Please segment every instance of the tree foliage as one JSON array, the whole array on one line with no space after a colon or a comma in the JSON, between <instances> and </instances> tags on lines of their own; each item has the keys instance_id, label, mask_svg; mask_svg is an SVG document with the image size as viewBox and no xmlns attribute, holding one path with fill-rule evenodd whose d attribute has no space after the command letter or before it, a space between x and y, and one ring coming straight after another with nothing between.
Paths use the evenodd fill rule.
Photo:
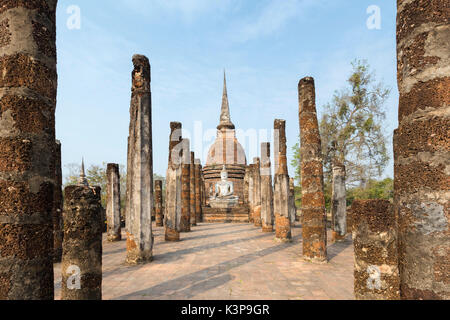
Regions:
<instances>
[{"instance_id":1,"label":"tree foliage","mask_svg":"<svg viewBox=\"0 0 450 320\"><path fill-rule=\"evenodd\" d=\"M352 64L353 69L348 81L349 86L335 93L331 102L325 106L320 125L326 180L330 180L333 161L345 164L347 173L347 184L364 186L366 182L377 177L381 176L389 160L386 145L386 138L383 132L383 122L385 118L384 104L390 94L390 89L386 87L380 82L376 82L374 75L366 61L355 60Z\"/></svg>"},{"instance_id":2,"label":"tree foliage","mask_svg":"<svg viewBox=\"0 0 450 320\"><path fill-rule=\"evenodd\" d=\"M106 195L107 175L106 177L107 164L103 163L102 165L92 165L86 169L86 177L88 181L91 186L100 186L102 191L102 195L101 197L103 206L106 207ZM81 166L78 164L72 163L64 166L67 169L68 173L65 177L64 187L70 185L77 184L80 173ZM125 207L126 193L126 177L127 179L126 167L123 165L119 165L120 180L121 206L123 208ZM157 174L153 175L154 180L163 180L163 190L165 187L165 178Z\"/></svg>"},{"instance_id":3,"label":"tree foliage","mask_svg":"<svg viewBox=\"0 0 450 320\"><path fill-rule=\"evenodd\" d=\"M375 179L381 175L389 161L386 138L383 133L383 121L385 120L384 105L390 94L390 89L384 86L382 82L377 82L374 74L366 61L354 60L352 64L352 71L347 81L347 86L335 92L331 102L324 106L320 123L320 131L322 142L322 149L324 164L324 189L326 205L329 209L331 202L332 165L335 160L346 165L347 183L351 203L356 198L387 198L392 189L388 179L379 182ZM296 143L293 147L294 159L290 162L295 169L295 179L300 185L301 177L300 143Z\"/></svg>"}]
</instances>

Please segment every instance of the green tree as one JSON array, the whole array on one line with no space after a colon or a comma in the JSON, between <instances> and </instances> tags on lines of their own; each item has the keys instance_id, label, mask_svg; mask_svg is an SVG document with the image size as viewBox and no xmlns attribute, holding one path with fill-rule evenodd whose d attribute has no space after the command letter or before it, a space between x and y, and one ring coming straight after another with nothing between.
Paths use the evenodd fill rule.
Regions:
<instances>
[{"instance_id":1,"label":"green tree","mask_svg":"<svg viewBox=\"0 0 450 320\"><path fill-rule=\"evenodd\" d=\"M347 81L347 86L340 90L335 92L331 102L324 106L320 126L324 164L324 190L327 209L331 203L332 168L334 160L345 164L347 173L347 185L352 188L359 184L361 190L365 189L366 184L382 174L389 160L386 146L387 142L382 130L382 125L385 118L384 105L390 94L390 89L386 87L380 82L376 82L375 76L366 60L354 60L352 64L352 72ZM298 142L293 148L294 157L291 163L295 169L296 179L300 183L301 177L300 160L300 146Z\"/></svg>"},{"instance_id":2,"label":"green tree","mask_svg":"<svg viewBox=\"0 0 450 320\"><path fill-rule=\"evenodd\" d=\"M387 142L382 130L383 122L385 118L384 104L390 93L390 89L386 87L380 82L376 82L374 74L366 61L355 60L352 64L353 69L348 81L348 86L340 91L335 93L331 103L325 106L320 124L326 181L330 183L332 166L334 161L345 164L347 173L347 184L351 185L358 184L362 187L370 180L381 175L389 160L386 146Z\"/></svg>"},{"instance_id":3,"label":"green tree","mask_svg":"<svg viewBox=\"0 0 450 320\"><path fill-rule=\"evenodd\" d=\"M102 190L102 205L106 208L106 192L107 178L106 174L107 164L103 163L102 165L92 165L86 169L86 177L88 181L91 186L100 186ZM64 187L70 185L77 184L80 173L81 166L78 164L72 163L65 165L66 170L67 168L68 173L65 177ZM120 181L121 207L125 209L126 193L126 181L127 175L126 170L126 166L123 165L119 165ZM163 181L163 191L165 187L165 178L157 174L154 174L154 181L158 179Z\"/></svg>"},{"instance_id":4,"label":"green tree","mask_svg":"<svg viewBox=\"0 0 450 320\"><path fill-rule=\"evenodd\" d=\"M384 199L392 201L393 199L393 178L387 178L381 181L375 180L369 180L365 187L355 187L348 190L347 195L347 205L351 205L355 199Z\"/></svg>"}]
</instances>

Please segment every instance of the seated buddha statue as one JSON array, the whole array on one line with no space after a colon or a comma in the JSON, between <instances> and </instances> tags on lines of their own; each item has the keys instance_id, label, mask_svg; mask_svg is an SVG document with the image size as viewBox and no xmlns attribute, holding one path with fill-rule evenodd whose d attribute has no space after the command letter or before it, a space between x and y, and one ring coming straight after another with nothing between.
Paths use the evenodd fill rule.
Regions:
<instances>
[{"instance_id":1,"label":"seated buddha statue","mask_svg":"<svg viewBox=\"0 0 450 320\"><path fill-rule=\"evenodd\" d=\"M215 186L215 191L214 198L217 199L234 199L239 197L235 196L234 195L234 186L232 181L228 181L228 173L226 169L225 164L221 173L221 181L217 182Z\"/></svg>"}]
</instances>

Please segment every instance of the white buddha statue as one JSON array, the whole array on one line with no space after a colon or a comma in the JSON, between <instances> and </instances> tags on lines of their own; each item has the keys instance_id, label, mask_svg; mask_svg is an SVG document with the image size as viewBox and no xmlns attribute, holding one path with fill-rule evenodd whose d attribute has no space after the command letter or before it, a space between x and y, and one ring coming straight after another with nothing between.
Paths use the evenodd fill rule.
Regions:
<instances>
[{"instance_id":1,"label":"white buddha statue","mask_svg":"<svg viewBox=\"0 0 450 320\"><path fill-rule=\"evenodd\" d=\"M215 197L218 198L223 198L232 197L234 193L234 187L233 182L229 181L228 180L228 173L226 169L225 164L221 173L221 181L215 184Z\"/></svg>"}]
</instances>

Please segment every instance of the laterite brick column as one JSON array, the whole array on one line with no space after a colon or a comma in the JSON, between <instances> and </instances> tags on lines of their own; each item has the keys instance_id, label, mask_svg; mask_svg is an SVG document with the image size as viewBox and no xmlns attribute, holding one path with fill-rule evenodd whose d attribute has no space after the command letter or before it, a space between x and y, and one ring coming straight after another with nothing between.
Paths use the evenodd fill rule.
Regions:
<instances>
[{"instance_id":1,"label":"laterite brick column","mask_svg":"<svg viewBox=\"0 0 450 320\"><path fill-rule=\"evenodd\" d=\"M262 143L261 146L261 206L261 217L262 231L266 233L273 232L274 217L273 206L273 198L272 175L271 171L270 148L270 143Z\"/></svg>"},{"instance_id":2,"label":"laterite brick column","mask_svg":"<svg viewBox=\"0 0 450 320\"><path fill-rule=\"evenodd\" d=\"M62 174L61 151L61 142L56 139L55 150L55 188L54 192L53 225L53 235L54 241L53 258L53 262L57 263L61 261L62 257L63 225L63 203L62 180Z\"/></svg>"},{"instance_id":3,"label":"laterite brick column","mask_svg":"<svg viewBox=\"0 0 450 320\"><path fill-rule=\"evenodd\" d=\"M323 170L321 142L317 117L315 98L315 90L314 79L309 76L299 81L299 116L300 120L301 158L302 196L302 217L303 257L307 260L315 262L327 262L327 232L323 177Z\"/></svg>"},{"instance_id":4,"label":"laterite brick column","mask_svg":"<svg viewBox=\"0 0 450 320\"><path fill-rule=\"evenodd\" d=\"M274 200L275 198L274 204L276 232L276 239L280 241L289 241L292 239L291 230L290 207L290 195L289 180L287 162L287 152L285 128L286 124L285 120L276 119L274 123L274 132L275 148L274 152L275 164L275 171Z\"/></svg>"},{"instance_id":5,"label":"laterite brick column","mask_svg":"<svg viewBox=\"0 0 450 320\"><path fill-rule=\"evenodd\" d=\"M245 205L249 205L249 168L247 165L245 169L244 182L244 203Z\"/></svg>"},{"instance_id":6,"label":"laterite brick column","mask_svg":"<svg viewBox=\"0 0 450 320\"><path fill-rule=\"evenodd\" d=\"M132 265L144 263L151 261L153 254L152 218L153 196L152 128L151 101L151 83L150 64L147 57L140 55L134 55L132 60L134 67L132 74L132 94L130 108L130 123L128 143L127 186L127 199L126 203L127 223L127 253L126 262Z\"/></svg>"},{"instance_id":7,"label":"laterite brick column","mask_svg":"<svg viewBox=\"0 0 450 320\"><path fill-rule=\"evenodd\" d=\"M164 219L163 210L163 198L162 193L163 185L163 181L159 180L155 180L155 210L156 226L159 227L163 227L164 223L163 224Z\"/></svg>"},{"instance_id":8,"label":"laterite brick column","mask_svg":"<svg viewBox=\"0 0 450 320\"><path fill-rule=\"evenodd\" d=\"M171 131L170 136L168 169L166 175L166 186L165 209L164 225L165 227L165 241L180 241L181 204L182 180L182 131L182 124L178 122L172 122L170 125Z\"/></svg>"},{"instance_id":9,"label":"laterite brick column","mask_svg":"<svg viewBox=\"0 0 450 320\"><path fill-rule=\"evenodd\" d=\"M202 175L202 169L201 160L199 159L195 159L195 164L194 162L195 170L195 206L196 222L198 223L202 222L202 207L204 199L204 185Z\"/></svg>"},{"instance_id":10,"label":"laterite brick column","mask_svg":"<svg viewBox=\"0 0 450 320\"><path fill-rule=\"evenodd\" d=\"M354 219L353 228L353 236L355 257L354 282L355 297L359 300L396 300L400 299L400 283L398 265L397 233L394 213L392 204L387 200L355 200L352 205L352 210Z\"/></svg>"},{"instance_id":11,"label":"laterite brick column","mask_svg":"<svg viewBox=\"0 0 450 320\"><path fill-rule=\"evenodd\" d=\"M254 192L253 196L254 198L253 215L253 222L256 227L262 227L261 214L261 176L260 172L261 168L261 162L259 157L255 158L254 159L254 175L253 182L254 186L253 190Z\"/></svg>"},{"instance_id":12,"label":"laterite brick column","mask_svg":"<svg viewBox=\"0 0 450 320\"><path fill-rule=\"evenodd\" d=\"M106 205L107 227L107 241L114 242L121 241L122 238L121 233L121 212L120 185L120 181L119 164L107 164L107 196Z\"/></svg>"},{"instance_id":13,"label":"laterite brick column","mask_svg":"<svg viewBox=\"0 0 450 320\"><path fill-rule=\"evenodd\" d=\"M294 226L296 221L297 221L297 209L295 201L295 182L294 178L290 178L289 181L289 215L291 223L291 226Z\"/></svg>"},{"instance_id":14,"label":"laterite brick column","mask_svg":"<svg viewBox=\"0 0 450 320\"><path fill-rule=\"evenodd\" d=\"M250 223L254 223L254 209L255 203L254 205L255 199L255 193L254 195L255 189L255 185L254 181L255 177L255 164L251 164L247 166L248 174L248 192L249 212L249 221Z\"/></svg>"},{"instance_id":15,"label":"laterite brick column","mask_svg":"<svg viewBox=\"0 0 450 320\"><path fill-rule=\"evenodd\" d=\"M181 183L182 187L181 192L181 211L180 232L191 232L190 213L191 213L190 209L190 154L190 141L187 139L183 139L182 142L183 149L182 154L182 170Z\"/></svg>"},{"instance_id":16,"label":"laterite brick column","mask_svg":"<svg viewBox=\"0 0 450 320\"><path fill-rule=\"evenodd\" d=\"M450 212L449 208L450 188L449 170L450 166L450 40L450 3L445 0L397 0L397 33L398 73L398 86L400 95L399 112L399 127L397 133L395 151L395 178L394 189L399 231L399 251L402 299L450 299Z\"/></svg>"},{"instance_id":17,"label":"laterite brick column","mask_svg":"<svg viewBox=\"0 0 450 320\"><path fill-rule=\"evenodd\" d=\"M346 173L345 166L336 162L333 166L332 195L332 206L331 210L332 214L332 235L333 241L341 241L345 240L347 232L347 222L346 211L347 207L346 198L346 184L345 186Z\"/></svg>"},{"instance_id":18,"label":"laterite brick column","mask_svg":"<svg viewBox=\"0 0 450 320\"><path fill-rule=\"evenodd\" d=\"M197 225L196 220L196 189L195 168L195 153L191 151L190 164L190 222L191 226L195 226Z\"/></svg>"},{"instance_id":19,"label":"laterite brick column","mask_svg":"<svg viewBox=\"0 0 450 320\"><path fill-rule=\"evenodd\" d=\"M64 240L63 243L63 255L61 267L62 277L61 300L102 300L102 230L103 224L101 210L101 190L99 187L93 188L86 186L67 186L65 190Z\"/></svg>"},{"instance_id":20,"label":"laterite brick column","mask_svg":"<svg viewBox=\"0 0 450 320\"><path fill-rule=\"evenodd\" d=\"M0 2L0 67L1 71L0 80L0 300L50 300L54 299L53 252L54 245L53 234L53 225L55 178L55 113L57 88L55 11L56 13L57 0L27 1L11 0Z\"/></svg>"}]
</instances>

